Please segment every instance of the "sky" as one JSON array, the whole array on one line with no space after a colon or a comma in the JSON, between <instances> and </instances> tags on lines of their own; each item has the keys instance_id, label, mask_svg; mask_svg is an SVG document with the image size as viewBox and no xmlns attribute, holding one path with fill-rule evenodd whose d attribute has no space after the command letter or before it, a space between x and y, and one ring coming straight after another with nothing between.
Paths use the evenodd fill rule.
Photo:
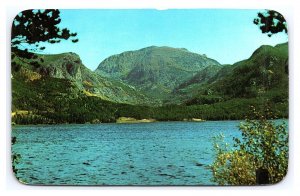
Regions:
<instances>
[{"instance_id":1,"label":"sky","mask_svg":"<svg viewBox=\"0 0 300 196\"><path fill-rule=\"evenodd\" d=\"M206 9L178 10L85 10L61 10L61 22L59 26L68 28L73 32L78 32L79 43L73 43L69 40L56 44L45 44L46 48L42 53L49 54L54 54L66 52L73 52L79 55L84 65L94 71L102 61L109 56L131 50L136 50L150 46L166 46L178 48L185 48L192 52L204 54L208 57L216 60L222 64L232 64L238 61L249 58L256 48L262 45L274 45L288 41L287 35L283 33L276 34L270 38L266 34L262 34L258 27L253 24L253 20L261 10L204 10Z\"/></svg>"}]
</instances>

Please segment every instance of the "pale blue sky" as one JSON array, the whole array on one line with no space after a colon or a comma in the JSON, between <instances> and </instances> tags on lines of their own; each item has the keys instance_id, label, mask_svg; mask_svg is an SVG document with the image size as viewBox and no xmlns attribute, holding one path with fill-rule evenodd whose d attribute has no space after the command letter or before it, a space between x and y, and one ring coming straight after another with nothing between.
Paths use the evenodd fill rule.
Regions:
<instances>
[{"instance_id":1,"label":"pale blue sky","mask_svg":"<svg viewBox=\"0 0 300 196\"><path fill-rule=\"evenodd\" d=\"M135 50L153 45L160 46L167 46L181 48L185 48L193 52L204 54L218 61L222 64L231 64L249 57L255 49L264 44L273 45L287 41L287 35L283 33L275 35L270 38L266 35L261 33L257 26L253 24L253 20L256 16L259 10L204 10L194 9L192 10L165 10L161 11L153 10L61 10L61 17L62 21L59 26L68 28L73 32L78 32L79 42L75 44L70 41L63 41L58 44L46 45L46 49L44 53L51 54L67 52L74 52L79 54L84 64L92 70L96 69L100 62L111 55L130 50Z\"/></svg>"}]
</instances>

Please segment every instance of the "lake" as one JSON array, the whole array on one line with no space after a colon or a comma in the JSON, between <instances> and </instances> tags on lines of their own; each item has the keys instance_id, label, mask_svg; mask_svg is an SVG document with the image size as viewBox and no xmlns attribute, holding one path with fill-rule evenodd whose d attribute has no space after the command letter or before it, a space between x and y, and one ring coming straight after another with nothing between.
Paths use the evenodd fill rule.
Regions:
<instances>
[{"instance_id":1,"label":"lake","mask_svg":"<svg viewBox=\"0 0 300 196\"><path fill-rule=\"evenodd\" d=\"M240 121L208 121L206 122L164 122L129 124L96 124L74 125L55 125L13 126L12 136L16 136L17 141L12 150L21 155L20 162L17 166L20 180L29 184L58 185L212 185L212 172L206 167L214 161L213 136L223 133L227 141L231 141L231 137L240 137L238 126Z\"/></svg>"}]
</instances>

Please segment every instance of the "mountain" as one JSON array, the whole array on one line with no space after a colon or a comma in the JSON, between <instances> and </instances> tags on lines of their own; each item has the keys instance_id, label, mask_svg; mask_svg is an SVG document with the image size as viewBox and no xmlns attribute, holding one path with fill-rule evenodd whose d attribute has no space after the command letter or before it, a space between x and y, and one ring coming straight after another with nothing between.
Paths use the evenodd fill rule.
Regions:
<instances>
[{"instance_id":1,"label":"mountain","mask_svg":"<svg viewBox=\"0 0 300 196\"><path fill-rule=\"evenodd\" d=\"M130 51L108 57L108 58L101 62L95 72L103 77L108 77L125 83L134 87L149 97L162 101L179 85L192 77L200 71L208 67L219 69L218 68L222 66L218 62L203 55L190 52L187 49L181 48L162 47L153 46L134 51Z\"/></svg>"},{"instance_id":2,"label":"mountain","mask_svg":"<svg viewBox=\"0 0 300 196\"><path fill-rule=\"evenodd\" d=\"M234 69L225 77L221 79L217 82L212 87L221 94L231 97L250 97L263 95L269 91L276 90L288 90L288 44L286 43L284 44L280 44L273 47L271 46L262 46L255 51L254 52L249 59L237 63L233 65Z\"/></svg>"},{"instance_id":3,"label":"mountain","mask_svg":"<svg viewBox=\"0 0 300 196\"><path fill-rule=\"evenodd\" d=\"M90 96L95 96L99 97L104 100L107 100L119 103L140 104L151 102L152 101L132 87L123 83L123 82L107 78L94 73L83 65L81 59L77 54L73 53L64 53L62 54L50 55L46 55L36 54L36 59L31 60L23 59L14 55L13 56L12 61L13 75L18 72L20 76L20 74L26 77L30 80L34 80L36 78L46 77L64 79L72 81L79 90L86 94Z\"/></svg>"},{"instance_id":4,"label":"mountain","mask_svg":"<svg viewBox=\"0 0 300 196\"><path fill-rule=\"evenodd\" d=\"M189 104L198 104L207 102L210 103L237 98L252 98L277 99L278 101L287 102L288 96L288 43L285 43L274 46L262 46L255 50L249 59L238 62L232 65L227 65L223 67L212 77L204 84L195 79L193 79L180 85L175 93L181 93L187 100L180 100L186 102Z\"/></svg>"},{"instance_id":5,"label":"mountain","mask_svg":"<svg viewBox=\"0 0 300 196\"><path fill-rule=\"evenodd\" d=\"M244 119L248 113L250 106L254 106L258 111L267 109L271 112L276 113L277 118L288 118L288 42L274 46L261 46L247 59L231 65L222 65L202 55L191 53L184 49L177 49L165 47L151 47L110 57L120 60L105 60L112 63L106 68L112 71L107 73L99 70L92 72L83 65L78 55L71 53L66 53L55 55L36 55L36 59L28 60L12 54L12 122L20 124L84 123L116 122L119 117L128 117L138 119L155 119L159 121L178 121L194 119L219 120L225 120ZM144 64L132 64L127 62L149 62ZM181 56L175 61L174 56ZM114 65L114 61L120 63Z\"/></svg>"},{"instance_id":6,"label":"mountain","mask_svg":"<svg viewBox=\"0 0 300 196\"><path fill-rule=\"evenodd\" d=\"M185 81L176 87L174 89L170 94L165 102L165 104L172 104L177 103L175 104L180 104L185 100L190 98L198 94L199 89L204 88L212 79L216 77L216 76L220 71L220 70L225 68L225 66L222 67L214 65L211 65L200 71L194 76L191 78Z\"/></svg>"}]
</instances>

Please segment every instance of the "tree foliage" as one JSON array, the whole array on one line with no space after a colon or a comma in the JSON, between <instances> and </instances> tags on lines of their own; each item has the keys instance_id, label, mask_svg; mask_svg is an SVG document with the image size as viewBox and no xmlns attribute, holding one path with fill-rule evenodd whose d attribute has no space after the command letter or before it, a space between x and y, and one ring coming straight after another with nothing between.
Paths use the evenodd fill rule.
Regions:
<instances>
[{"instance_id":1,"label":"tree foliage","mask_svg":"<svg viewBox=\"0 0 300 196\"><path fill-rule=\"evenodd\" d=\"M21 155L17 153L13 152L12 153L11 157L12 165L12 169L16 177L17 179L18 177L17 175L18 171L17 165L20 163ZM16 138L17 137L12 137L11 140L11 144L12 146L15 145L16 141L17 141Z\"/></svg>"},{"instance_id":2,"label":"tree foliage","mask_svg":"<svg viewBox=\"0 0 300 196\"><path fill-rule=\"evenodd\" d=\"M81 123L92 122L98 119L101 122L113 122L120 117L130 117L138 119L151 118L161 121L180 121L187 119L198 118L208 120L233 120L244 119L246 112L240 108L248 108L251 104L258 108L263 108L268 99L273 112L276 113L278 118L288 118L288 103L285 96L282 96L282 92L275 93L271 93L266 97L246 99L242 98L228 100L211 104L195 105L169 105L153 107L148 106L134 105L115 103L103 100L98 97L88 96L81 92L71 80L47 77L43 77L31 81L27 76L19 71L13 75L12 84L12 102L13 112L25 110L31 112L26 115L21 114L13 116L12 121L18 124L33 124L37 123L41 124L64 123ZM250 117L255 118L254 116L248 115Z\"/></svg>"},{"instance_id":3,"label":"tree foliage","mask_svg":"<svg viewBox=\"0 0 300 196\"><path fill-rule=\"evenodd\" d=\"M240 130L242 133L242 139L234 138L234 149L230 149L229 145L224 142L222 136L215 137L215 144L216 158L211 167L213 174L213 181L221 185L253 185L257 184L256 172L261 169L267 170L269 178L268 180L271 185L280 181L281 181L287 172L288 164L288 133L286 123L278 124L270 120L274 115L267 109L263 113L256 111L253 106L253 115L259 120L247 120L240 124Z\"/></svg>"},{"instance_id":4,"label":"tree foliage","mask_svg":"<svg viewBox=\"0 0 300 196\"><path fill-rule=\"evenodd\" d=\"M281 32L287 33L288 32L287 27L287 23L284 17L279 13L273 10L267 10L264 12L259 12L257 16L254 20L254 24L258 25L263 34L264 33L265 33L270 37L274 34Z\"/></svg>"},{"instance_id":5,"label":"tree foliage","mask_svg":"<svg viewBox=\"0 0 300 196\"><path fill-rule=\"evenodd\" d=\"M26 58L32 58L34 55L30 52L36 52L44 50L46 46L41 46L41 43L46 42L53 44L58 43L62 40L66 40L70 39L74 43L78 42L77 35L77 33L73 33L68 29L59 27L61 20L60 15L60 11L56 9L46 9L44 10L26 10L18 14L15 18L12 25L11 42L11 46L12 52L21 57Z\"/></svg>"}]
</instances>

